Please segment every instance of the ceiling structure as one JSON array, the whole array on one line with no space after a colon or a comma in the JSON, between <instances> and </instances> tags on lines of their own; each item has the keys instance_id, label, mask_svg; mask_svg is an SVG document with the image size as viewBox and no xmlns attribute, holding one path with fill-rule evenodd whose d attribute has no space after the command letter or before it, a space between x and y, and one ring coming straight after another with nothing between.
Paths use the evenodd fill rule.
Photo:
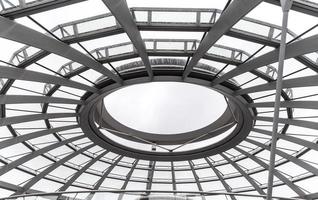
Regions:
<instances>
[{"instance_id":1,"label":"ceiling structure","mask_svg":"<svg viewBox=\"0 0 318 200\"><path fill-rule=\"evenodd\" d=\"M251 199L264 199L268 188L267 176L270 164L274 104L280 42L282 33L280 1L276 0L239 0L210 2L202 0L197 2L185 1L183 7L176 2L171 4L159 1L111 0L0 0L0 42L1 46L0 83L0 197L43 192L60 192L59 197L66 191L93 190L144 190L143 195L153 194L150 190L230 193L217 198L245 199L249 198L231 194L256 195ZM318 95L316 91L318 83L318 1L293 0L287 34L287 41L279 116L273 188L273 196L313 199L318 198L318 146L317 121ZM185 131L170 133L156 133L133 128L114 117L107 107L107 98L123 90L132 90L134 86L150 85L150 92L153 83L159 84L170 83L192 87L203 88L220 96L225 108L206 125ZM98 199L98 193L90 192L78 195L64 194L75 199ZM123 193L110 196L115 199L136 199ZM220 101L207 102L215 109L220 109ZM190 107L181 107L176 101L175 108L190 110ZM183 127L194 121L188 122L174 124ZM181 98L177 101L188 102L190 98ZM213 195L199 198L213 199Z\"/></svg>"}]
</instances>

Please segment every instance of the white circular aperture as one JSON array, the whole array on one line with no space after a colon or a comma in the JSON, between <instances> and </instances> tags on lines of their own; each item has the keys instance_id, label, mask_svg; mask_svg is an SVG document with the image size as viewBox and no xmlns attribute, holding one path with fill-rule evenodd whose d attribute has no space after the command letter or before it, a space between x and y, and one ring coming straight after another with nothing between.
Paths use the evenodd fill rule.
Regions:
<instances>
[{"instance_id":1,"label":"white circular aperture","mask_svg":"<svg viewBox=\"0 0 318 200\"><path fill-rule=\"evenodd\" d=\"M224 112L227 106L223 95L206 87L187 83L171 82L153 82L151 83L139 84L126 87L118 90L105 97L104 101L106 109L113 118L128 127L137 130L157 134L173 134L182 133L199 129L208 125L220 117Z\"/></svg>"}]
</instances>

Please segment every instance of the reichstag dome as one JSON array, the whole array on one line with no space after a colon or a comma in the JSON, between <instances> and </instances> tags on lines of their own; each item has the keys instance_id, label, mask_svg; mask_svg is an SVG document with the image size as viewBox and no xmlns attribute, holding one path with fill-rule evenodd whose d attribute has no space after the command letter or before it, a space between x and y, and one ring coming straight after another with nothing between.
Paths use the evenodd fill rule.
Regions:
<instances>
[{"instance_id":1,"label":"reichstag dome","mask_svg":"<svg viewBox=\"0 0 318 200\"><path fill-rule=\"evenodd\" d=\"M275 200L318 199L318 0L0 0L0 200Z\"/></svg>"}]
</instances>

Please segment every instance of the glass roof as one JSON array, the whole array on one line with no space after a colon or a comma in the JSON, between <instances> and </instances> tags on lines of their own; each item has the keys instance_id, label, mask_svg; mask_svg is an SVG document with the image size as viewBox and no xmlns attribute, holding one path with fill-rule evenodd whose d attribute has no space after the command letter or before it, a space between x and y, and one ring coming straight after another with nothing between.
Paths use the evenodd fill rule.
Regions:
<instances>
[{"instance_id":1,"label":"glass roof","mask_svg":"<svg viewBox=\"0 0 318 200\"><path fill-rule=\"evenodd\" d=\"M204 198L211 199L217 197L210 194L220 193L217 199L263 199L268 190L268 170L271 165L270 160L279 48L282 34L282 10L278 0L233 1L181 0L120 0L0 0L0 176L0 198L29 193L50 192L89 191L85 193L60 194L54 197L71 197L75 199L137 199L136 195L125 193L99 194L88 190L140 190L138 196L158 195L158 191L166 191L167 195L183 195L187 192L211 192ZM318 112L317 74L318 66L318 0L294 0L289 15L286 54L284 63L283 82L278 124L279 129L274 167L273 195L288 198L312 199L317 198L318 172ZM155 87L168 83L173 85L173 89ZM148 108L160 104L156 111ZM192 199L203 199L197 193ZM125 89L136 87L129 94ZM179 115L179 119L169 117L173 114ZM238 195L256 195L251 198ZM107 110L113 117L105 116ZM182 87L190 84L192 88Z\"/></svg>"}]
</instances>

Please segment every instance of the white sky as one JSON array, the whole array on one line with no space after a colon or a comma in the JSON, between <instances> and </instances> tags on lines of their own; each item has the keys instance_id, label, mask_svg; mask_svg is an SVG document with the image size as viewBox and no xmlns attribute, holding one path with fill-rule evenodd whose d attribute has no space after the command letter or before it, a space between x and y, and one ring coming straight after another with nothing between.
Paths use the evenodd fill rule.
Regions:
<instances>
[{"instance_id":1,"label":"white sky","mask_svg":"<svg viewBox=\"0 0 318 200\"><path fill-rule=\"evenodd\" d=\"M159 82L144 84L140 84L124 88L116 91L105 98L105 105L110 114L117 120L128 127L147 132L162 134L179 133L196 130L205 127L222 115L227 106L223 96L215 91L204 87L185 83Z\"/></svg>"}]
</instances>

